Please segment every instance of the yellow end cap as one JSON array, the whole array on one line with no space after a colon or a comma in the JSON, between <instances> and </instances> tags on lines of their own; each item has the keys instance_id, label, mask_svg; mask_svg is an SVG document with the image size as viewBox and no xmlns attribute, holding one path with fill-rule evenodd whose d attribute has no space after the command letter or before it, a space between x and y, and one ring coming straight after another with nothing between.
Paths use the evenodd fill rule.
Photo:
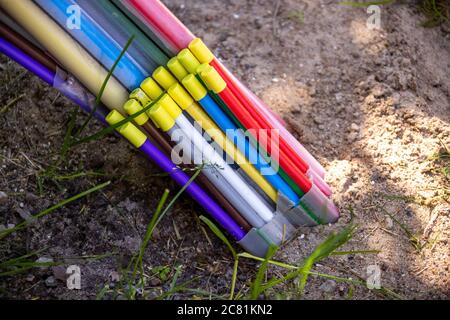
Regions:
<instances>
[{"instance_id":1,"label":"yellow end cap","mask_svg":"<svg viewBox=\"0 0 450 320\"><path fill-rule=\"evenodd\" d=\"M217 94L221 92L225 89L227 85L226 83L219 74L213 67L209 67L204 69L200 75L202 79L210 90L214 91Z\"/></svg>"},{"instance_id":2,"label":"yellow end cap","mask_svg":"<svg viewBox=\"0 0 450 320\"><path fill-rule=\"evenodd\" d=\"M173 119L176 119L181 115L182 111L181 109L176 103L168 94L164 94L162 98L159 100L159 104L166 110Z\"/></svg>"},{"instance_id":3,"label":"yellow end cap","mask_svg":"<svg viewBox=\"0 0 450 320\"><path fill-rule=\"evenodd\" d=\"M143 145L147 138L137 127L132 124L133 123L128 122L116 129L122 135L128 140L136 147L139 148ZM107 115L106 120L108 124L113 125L117 124L125 119L125 117L121 115L118 111L114 110Z\"/></svg>"},{"instance_id":4,"label":"yellow end cap","mask_svg":"<svg viewBox=\"0 0 450 320\"><path fill-rule=\"evenodd\" d=\"M147 78L141 83L141 87L142 89L146 94L148 96L153 100L155 100L159 98L163 93L162 89L159 86L152 78Z\"/></svg>"},{"instance_id":5,"label":"yellow end cap","mask_svg":"<svg viewBox=\"0 0 450 320\"><path fill-rule=\"evenodd\" d=\"M125 102L124 109L130 116L142 111L143 109L142 105L137 101L133 99L129 99L126 103ZM134 118L134 120L138 125L142 125L146 123L149 119L146 113L144 112Z\"/></svg>"},{"instance_id":6,"label":"yellow end cap","mask_svg":"<svg viewBox=\"0 0 450 320\"><path fill-rule=\"evenodd\" d=\"M137 148L139 148L144 144L147 139L146 135L139 130L136 126L129 122L120 127L119 132Z\"/></svg>"},{"instance_id":7,"label":"yellow end cap","mask_svg":"<svg viewBox=\"0 0 450 320\"><path fill-rule=\"evenodd\" d=\"M188 46L190 50L201 63L209 63L214 59L214 55L211 51L204 43L200 38L196 38Z\"/></svg>"},{"instance_id":8,"label":"yellow end cap","mask_svg":"<svg viewBox=\"0 0 450 320\"><path fill-rule=\"evenodd\" d=\"M175 83L177 82L177 81L172 75L165 67L161 66L154 71L154 72L152 76L159 84L160 85L166 90Z\"/></svg>"},{"instance_id":9,"label":"yellow end cap","mask_svg":"<svg viewBox=\"0 0 450 320\"><path fill-rule=\"evenodd\" d=\"M166 110L160 103L156 103L154 107L151 109L149 113L150 117L157 127L164 131L165 132L169 131L175 124L175 121Z\"/></svg>"},{"instance_id":10,"label":"yellow end cap","mask_svg":"<svg viewBox=\"0 0 450 320\"><path fill-rule=\"evenodd\" d=\"M189 49L182 49L178 55L177 54L178 59L188 72L192 74L196 74L196 71L200 63L197 59L192 53Z\"/></svg>"},{"instance_id":11,"label":"yellow end cap","mask_svg":"<svg viewBox=\"0 0 450 320\"><path fill-rule=\"evenodd\" d=\"M180 81L185 77L189 74L188 73L187 71L180 62L177 57L173 57L175 58L170 59L168 63L167 62L167 66L173 75Z\"/></svg>"},{"instance_id":12,"label":"yellow end cap","mask_svg":"<svg viewBox=\"0 0 450 320\"><path fill-rule=\"evenodd\" d=\"M197 69L197 74L201 74L204 71L208 70L208 69L212 67L208 64L202 64L198 66Z\"/></svg>"},{"instance_id":13,"label":"yellow end cap","mask_svg":"<svg viewBox=\"0 0 450 320\"><path fill-rule=\"evenodd\" d=\"M129 97L130 99L134 99L136 100L144 107L150 103L152 102L150 98L147 95L141 88L137 88L130 93Z\"/></svg>"},{"instance_id":14,"label":"yellow end cap","mask_svg":"<svg viewBox=\"0 0 450 320\"><path fill-rule=\"evenodd\" d=\"M124 120L125 118L121 113L116 110L112 110L106 117L105 119L108 124L112 126Z\"/></svg>"},{"instance_id":15,"label":"yellow end cap","mask_svg":"<svg viewBox=\"0 0 450 320\"><path fill-rule=\"evenodd\" d=\"M178 83L176 84L175 84L169 88L168 92L172 99L184 110L190 107L194 102L194 100L184 88Z\"/></svg>"},{"instance_id":16,"label":"yellow end cap","mask_svg":"<svg viewBox=\"0 0 450 320\"><path fill-rule=\"evenodd\" d=\"M183 85L190 94L196 101L200 101L201 100L207 95L207 91L206 89L201 83L194 75L190 74L181 81Z\"/></svg>"}]
</instances>

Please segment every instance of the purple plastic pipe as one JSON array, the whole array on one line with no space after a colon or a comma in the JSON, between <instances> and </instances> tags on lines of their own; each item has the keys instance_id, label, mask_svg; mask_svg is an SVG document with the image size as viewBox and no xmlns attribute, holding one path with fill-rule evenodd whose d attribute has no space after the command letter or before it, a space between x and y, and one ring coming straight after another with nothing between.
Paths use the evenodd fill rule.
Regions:
<instances>
[{"instance_id":1,"label":"purple plastic pipe","mask_svg":"<svg viewBox=\"0 0 450 320\"><path fill-rule=\"evenodd\" d=\"M53 87L53 83L55 75L54 73L38 62L31 58L19 49L12 44L7 41L3 38L0 37L0 51L4 54L17 62L30 71L34 73L38 76L44 81Z\"/></svg>"},{"instance_id":2,"label":"purple plastic pipe","mask_svg":"<svg viewBox=\"0 0 450 320\"><path fill-rule=\"evenodd\" d=\"M186 190L205 210L209 212L214 219L238 241L239 241L245 236L245 232L198 184L193 181L188 186ZM0 51L13 60L14 60L52 86L57 75L10 43L4 39L0 37ZM154 145L148 139L140 149L149 159L153 161L173 178L180 186L185 186L191 178L180 169L165 155ZM70 99L77 103L83 102L74 94L66 90L65 95ZM106 124L105 119L100 114L96 113L96 118ZM84 109L90 106L83 106Z\"/></svg>"},{"instance_id":3,"label":"purple plastic pipe","mask_svg":"<svg viewBox=\"0 0 450 320\"><path fill-rule=\"evenodd\" d=\"M242 239L245 235L245 233L233 219L201 188L194 182L193 182L185 189L204 209L208 211L213 218L238 241ZM155 146L147 140L140 149L149 159L153 161L173 178L179 185L184 186L189 182L190 177L180 169L165 155Z\"/></svg>"}]
</instances>

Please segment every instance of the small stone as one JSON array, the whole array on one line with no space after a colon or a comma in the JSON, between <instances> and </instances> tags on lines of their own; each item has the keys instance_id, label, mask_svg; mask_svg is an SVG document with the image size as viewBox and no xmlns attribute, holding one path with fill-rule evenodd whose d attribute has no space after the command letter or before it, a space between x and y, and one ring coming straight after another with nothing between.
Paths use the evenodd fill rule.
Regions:
<instances>
[{"instance_id":1,"label":"small stone","mask_svg":"<svg viewBox=\"0 0 450 320\"><path fill-rule=\"evenodd\" d=\"M392 103L394 107L396 107L400 105L401 99L401 95L399 93L395 92L392 95Z\"/></svg>"},{"instance_id":2,"label":"small stone","mask_svg":"<svg viewBox=\"0 0 450 320\"><path fill-rule=\"evenodd\" d=\"M418 195L423 198L428 199L426 198L431 198L435 196L435 191L433 190L420 190L422 191L418 191Z\"/></svg>"},{"instance_id":3,"label":"small stone","mask_svg":"<svg viewBox=\"0 0 450 320\"><path fill-rule=\"evenodd\" d=\"M373 96L378 99L384 97L386 94L386 88L381 86L376 86L372 91Z\"/></svg>"},{"instance_id":4,"label":"small stone","mask_svg":"<svg viewBox=\"0 0 450 320\"><path fill-rule=\"evenodd\" d=\"M359 135L357 132L352 132L347 136L347 140L350 142L353 142L357 140Z\"/></svg>"},{"instance_id":5,"label":"small stone","mask_svg":"<svg viewBox=\"0 0 450 320\"><path fill-rule=\"evenodd\" d=\"M139 209L139 207L138 203L132 201L128 198L118 204L119 207L124 208L129 212L132 212Z\"/></svg>"},{"instance_id":6,"label":"small stone","mask_svg":"<svg viewBox=\"0 0 450 320\"><path fill-rule=\"evenodd\" d=\"M350 127L352 131L359 131L359 129L360 129L358 125L354 123L352 123Z\"/></svg>"},{"instance_id":7,"label":"small stone","mask_svg":"<svg viewBox=\"0 0 450 320\"><path fill-rule=\"evenodd\" d=\"M150 286L155 287L159 286L160 284L161 286L161 280L157 278L153 278L148 282L150 282Z\"/></svg>"},{"instance_id":8,"label":"small stone","mask_svg":"<svg viewBox=\"0 0 450 320\"><path fill-rule=\"evenodd\" d=\"M359 59L361 56L359 52L353 51L351 54L354 59Z\"/></svg>"},{"instance_id":9,"label":"small stone","mask_svg":"<svg viewBox=\"0 0 450 320\"><path fill-rule=\"evenodd\" d=\"M450 25L446 23L442 23L441 26L441 30L446 33L450 33Z\"/></svg>"},{"instance_id":10,"label":"small stone","mask_svg":"<svg viewBox=\"0 0 450 320\"><path fill-rule=\"evenodd\" d=\"M28 274L26 278L26 281L29 282L33 282L35 280L35 276L31 274Z\"/></svg>"},{"instance_id":11,"label":"small stone","mask_svg":"<svg viewBox=\"0 0 450 320\"><path fill-rule=\"evenodd\" d=\"M67 278L66 268L62 266L56 266L52 267L53 276L58 280L66 282Z\"/></svg>"},{"instance_id":12,"label":"small stone","mask_svg":"<svg viewBox=\"0 0 450 320\"><path fill-rule=\"evenodd\" d=\"M57 285L57 279L56 281L55 277L51 276L49 277L45 280L45 285L48 287L56 287Z\"/></svg>"},{"instance_id":13,"label":"small stone","mask_svg":"<svg viewBox=\"0 0 450 320\"><path fill-rule=\"evenodd\" d=\"M263 23L260 19L256 19L254 22L256 29L261 29L263 27Z\"/></svg>"},{"instance_id":14,"label":"small stone","mask_svg":"<svg viewBox=\"0 0 450 320\"><path fill-rule=\"evenodd\" d=\"M118 272L114 271L113 271L109 274L109 278L110 278L112 282L119 282L121 277L120 278L120 274Z\"/></svg>"},{"instance_id":15,"label":"small stone","mask_svg":"<svg viewBox=\"0 0 450 320\"><path fill-rule=\"evenodd\" d=\"M386 216L386 228L388 229L392 229L394 225L393 222L392 218L388 216Z\"/></svg>"},{"instance_id":16,"label":"small stone","mask_svg":"<svg viewBox=\"0 0 450 320\"><path fill-rule=\"evenodd\" d=\"M333 280L327 280L318 288L324 292L329 293L330 293L334 291L337 285L335 281Z\"/></svg>"},{"instance_id":17,"label":"small stone","mask_svg":"<svg viewBox=\"0 0 450 320\"><path fill-rule=\"evenodd\" d=\"M42 257L38 258L35 262L41 264L49 263L48 264L55 262L54 261L52 258L47 257ZM41 266L40 269L45 269L49 267L46 266Z\"/></svg>"},{"instance_id":18,"label":"small stone","mask_svg":"<svg viewBox=\"0 0 450 320\"><path fill-rule=\"evenodd\" d=\"M407 209L406 207L405 213L408 217L412 217L414 214L413 210L412 209L408 207Z\"/></svg>"},{"instance_id":19,"label":"small stone","mask_svg":"<svg viewBox=\"0 0 450 320\"><path fill-rule=\"evenodd\" d=\"M8 196L5 192L1 191L0 192L0 205L3 204L5 204L8 200Z\"/></svg>"},{"instance_id":20,"label":"small stone","mask_svg":"<svg viewBox=\"0 0 450 320\"><path fill-rule=\"evenodd\" d=\"M313 118L314 123L318 125L323 124L323 118L317 115Z\"/></svg>"},{"instance_id":21,"label":"small stone","mask_svg":"<svg viewBox=\"0 0 450 320\"><path fill-rule=\"evenodd\" d=\"M28 202L33 202L39 199L40 198L36 195L30 192L27 192L25 196L25 200Z\"/></svg>"},{"instance_id":22,"label":"small stone","mask_svg":"<svg viewBox=\"0 0 450 320\"><path fill-rule=\"evenodd\" d=\"M16 211L22 219L28 222L31 222L33 219L31 213L27 210L23 208L23 206L21 206L21 207L16 209Z\"/></svg>"}]
</instances>

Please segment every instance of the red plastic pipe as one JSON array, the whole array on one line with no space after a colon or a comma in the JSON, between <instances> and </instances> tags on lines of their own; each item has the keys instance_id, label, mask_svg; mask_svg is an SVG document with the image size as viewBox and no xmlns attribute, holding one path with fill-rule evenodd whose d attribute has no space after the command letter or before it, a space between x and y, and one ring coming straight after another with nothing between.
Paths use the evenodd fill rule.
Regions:
<instances>
[{"instance_id":1,"label":"red plastic pipe","mask_svg":"<svg viewBox=\"0 0 450 320\"><path fill-rule=\"evenodd\" d=\"M240 102L227 86L222 92L218 93L220 97L227 105L234 114L241 120L243 125L247 128L257 129L259 126L248 110L244 108ZM311 181L299 170L296 167L288 157L280 150L279 158L277 160L280 165L301 189L305 194L311 189L312 185ZM275 153L270 143L264 135L258 135L254 138L261 144L267 147L269 155Z\"/></svg>"},{"instance_id":2,"label":"red plastic pipe","mask_svg":"<svg viewBox=\"0 0 450 320\"><path fill-rule=\"evenodd\" d=\"M169 40L173 46L177 48L179 51L188 47L189 43L195 38L193 34L180 22L168 8L158 0L125 0L124 3L130 5L153 27L154 27L159 34L163 34L165 39Z\"/></svg>"},{"instance_id":3,"label":"red plastic pipe","mask_svg":"<svg viewBox=\"0 0 450 320\"><path fill-rule=\"evenodd\" d=\"M139 13L140 18L144 20L155 32L160 35L173 46L179 50L186 49L195 37L162 3L158 0L124 0L124 4ZM277 127L272 122L277 120L272 118L268 119L265 117L261 108L266 108L262 105L255 106L248 95L249 93L240 87L229 75L220 63L215 59L210 63L222 77L225 81L231 93L238 102L241 108L248 107L251 112L246 120L252 120L253 126L245 126L248 128L260 128L269 130ZM280 162L289 163L290 172L300 171L303 173L307 173L310 167L288 143L289 139L284 139L284 131L280 136L281 157ZM298 184L306 186L311 185L311 182L303 175L308 182L300 183L301 178L295 179L293 177L299 175L294 173L292 177ZM329 188L321 188L324 193L330 195ZM237 117L244 123L243 118ZM289 175L288 168L284 168Z\"/></svg>"},{"instance_id":4,"label":"red plastic pipe","mask_svg":"<svg viewBox=\"0 0 450 320\"><path fill-rule=\"evenodd\" d=\"M245 108L248 108L255 121L258 123L258 127L252 127L252 129L267 129L270 137L270 133L273 128L268 122L266 118L258 112L252 103L243 95L241 95L237 88L234 86L232 81L228 78L226 73L222 69L218 61L215 59L209 64L215 68L227 84L227 86ZM280 148L292 161L297 167L300 170L304 173L307 173L309 169L309 165L300 158L285 141L281 136L280 138ZM238 117L239 121L243 120Z\"/></svg>"}]
</instances>

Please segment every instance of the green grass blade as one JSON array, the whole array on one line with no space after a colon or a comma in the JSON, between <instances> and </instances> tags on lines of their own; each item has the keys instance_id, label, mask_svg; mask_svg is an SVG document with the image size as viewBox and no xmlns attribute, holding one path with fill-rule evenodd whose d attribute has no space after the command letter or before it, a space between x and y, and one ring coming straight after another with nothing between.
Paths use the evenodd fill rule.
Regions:
<instances>
[{"instance_id":1,"label":"green grass blade","mask_svg":"<svg viewBox=\"0 0 450 320\"><path fill-rule=\"evenodd\" d=\"M141 281L143 277L143 262L142 264L143 255L150 239L155 229L160 222L173 206L179 198L189 186L198 176L203 168L201 165L197 170L192 176L189 180L179 191L169 203L162 213L161 211L167 199L169 191L166 189L157 207L155 214L152 219L148 226L144 240L137 257L135 256L126 270L127 274L129 271L131 266L134 264L134 268L132 276L130 283L135 280L138 270L140 270Z\"/></svg>"},{"instance_id":2,"label":"green grass blade","mask_svg":"<svg viewBox=\"0 0 450 320\"><path fill-rule=\"evenodd\" d=\"M115 131L115 130L123 125L132 121L140 115L146 112L154 106L163 95L162 95L156 99L146 106L143 109L136 113L127 117L123 120L116 124L107 127L103 129L98 132L86 137L77 140L72 142L72 147L82 144L88 143L89 142L98 140Z\"/></svg>"},{"instance_id":3,"label":"green grass blade","mask_svg":"<svg viewBox=\"0 0 450 320\"><path fill-rule=\"evenodd\" d=\"M257 300L259 296L263 291L262 288L262 284L264 280L264 276L268 268L268 265L270 260L275 254L278 251L279 247L274 245L270 245L268 251L264 260L261 264L260 268L259 268L254 281L252 284L251 289L251 297L250 295L251 300Z\"/></svg>"},{"instance_id":4,"label":"green grass blade","mask_svg":"<svg viewBox=\"0 0 450 320\"><path fill-rule=\"evenodd\" d=\"M377 1L360 2L350 1L344 1L339 3L339 5L341 5L355 7L359 8L366 7L373 5L384 5L391 4L395 2L395 0L379 0Z\"/></svg>"},{"instance_id":5,"label":"green grass blade","mask_svg":"<svg viewBox=\"0 0 450 320\"><path fill-rule=\"evenodd\" d=\"M331 253L330 256L348 255L361 254L377 254L381 252L381 250L354 250L352 251L336 251Z\"/></svg>"},{"instance_id":6,"label":"green grass blade","mask_svg":"<svg viewBox=\"0 0 450 320\"><path fill-rule=\"evenodd\" d=\"M230 289L230 293L229 300L233 300L234 296L237 278L238 269L239 261L239 256L227 238L223 233L211 220L204 216L200 216L200 220L204 222L215 235L227 246L230 251L232 255L234 260L232 277Z\"/></svg>"},{"instance_id":7,"label":"green grass blade","mask_svg":"<svg viewBox=\"0 0 450 320\"><path fill-rule=\"evenodd\" d=\"M167 212L171 209L178 199L195 179L196 179L203 169L204 166L202 164L196 171L189 180L179 191L169 203L165 209L158 218L155 224L155 228L158 225Z\"/></svg>"},{"instance_id":8,"label":"green grass blade","mask_svg":"<svg viewBox=\"0 0 450 320\"><path fill-rule=\"evenodd\" d=\"M96 296L96 300L103 300L103 299L108 291L110 290L109 285L104 285L102 289L100 290Z\"/></svg>"},{"instance_id":9,"label":"green grass blade","mask_svg":"<svg viewBox=\"0 0 450 320\"><path fill-rule=\"evenodd\" d=\"M64 206L70 203L87 196L104 188L112 182L108 181L92 188L67 199L66 199L59 203L33 216L32 215L32 220L36 220L43 217ZM13 228L5 230L0 233L0 240L12 233L22 230L28 226L28 222L24 221Z\"/></svg>"},{"instance_id":10,"label":"green grass blade","mask_svg":"<svg viewBox=\"0 0 450 320\"><path fill-rule=\"evenodd\" d=\"M299 277L301 277L299 284L299 292L302 293L306 284L308 274L315 263L329 256L334 251L350 240L356 228L355 226L351 225L343 230L337 234L333 234L320 244L316 248L304 261L301 265L301 267L294 271L290 272L286 275L282 277L278 278L273 278L266 284L262 287L262 292L277 285Z\"/></svg>"},{"instance_id":11,"label":"green grass blade","mask_svg":"<svg viewBox=\"0 0 450 320\"><path fill-rule=\"evenodd\" d=\"M204 216L200 216L200 220L202 220L217 237L227 246L232 254L234 260L238 259L237 258L237 254L235 250L229 241L219 228L214 224L211 220Z\"/></svg>"},{"instance_id":12,"label":"green grass blade","mask_svg":"<svg viewBox=\"0 0 450 320\"><path fill-rule=\"evenodd\" d=\"M237 257L234 261L232 278L230 292L229 300L233 300L236 286L238 269L239 261L239 260Z\"/></svg>"},{"instance_id":13,"label":"green grass blade","mask_svg":"<svg viewBox=\"0 0 450 320\"><path fill-rule=\"evenodd\" d=\"M140 248L138 257L136 260L135 269L134 267L133 277L135 277L137 272L138 267L143 275L143 258L145 251L152 236L158 220L161 214L163 208L168 198L170 192L166 188L158 204L154 214L146 229L146 233Z\"/></svg>"},{"instance_id":14,"label":"green grass blade","mask_svg":"<svg viewBox=\"0 0 450 320\"><path fill-rule=\"evenodd\" d=\"M76 137L79 137L93 117L96 111L98 106L100 105L102 97L107 85L120 61L134 40L135 36L133 35L132 35L127 42L122 51L114 63L111 69L109 70L107 75L103 82L98 94L97 93L95 104L93 109L90 113L88 117L76 134Z\"/></svg>"},{"instance_id":15,"label":"green grass blade","mask_svg":"<svg viewBox=\"0 0 450 320\"><path fill-rule=\"evenodd\" d=\"M296 266L295 266L281 262L272 260L269 260L269 264L281 267L287 269L297 269L300 267ZM239 253L238 256L241 257L254 260L257 261L263 262L265 259L250 254L246 252L242 252L244 253Z\"/></svg>"},{"instance_id":16,"label":"green grass blade","mask_svg":"<svg viewBox=\"0 0 450 320\"><path fill-rule=\"evenodd\" d=\"M175 273L172 279L170 286L169 292L173 292L176 287L176 282L177 284L178 279L182 272L182 267L183 266L179 265L175 267ZM168 295L167 298L169 298L173 295Z\"/></svg>"},{"instance_id":17,"label":"green grass blade","mask_svg":"<svg viewBox=\"0 0 450 320\"><path fill-rule=\"evenodd\" d=\"M26 260L26 259L31 257L32 256L36 256L48 249L46 248L42 248L44 249L37 250L19 257L3 261L0 262L0 268L4 268L14 264L21 261Z\"/></svg>"},{"instance_id":18,"label":"green grass blade","mask_svg":"<svg viewBox=\"0 0 450 320\"><path fill-rule=\"evenodd\" d=\"M332 235L315 249L311 255L305 260L304 264L300 270L301 278L299 284L299 292L303 293L306 283L308 277L308 273L312 268L315 263L327 257L332 254L332 252L346 243L350 240L356 228L355 226L351 225L340 232L338 234Z\"/></svg>"}]
</instances>

